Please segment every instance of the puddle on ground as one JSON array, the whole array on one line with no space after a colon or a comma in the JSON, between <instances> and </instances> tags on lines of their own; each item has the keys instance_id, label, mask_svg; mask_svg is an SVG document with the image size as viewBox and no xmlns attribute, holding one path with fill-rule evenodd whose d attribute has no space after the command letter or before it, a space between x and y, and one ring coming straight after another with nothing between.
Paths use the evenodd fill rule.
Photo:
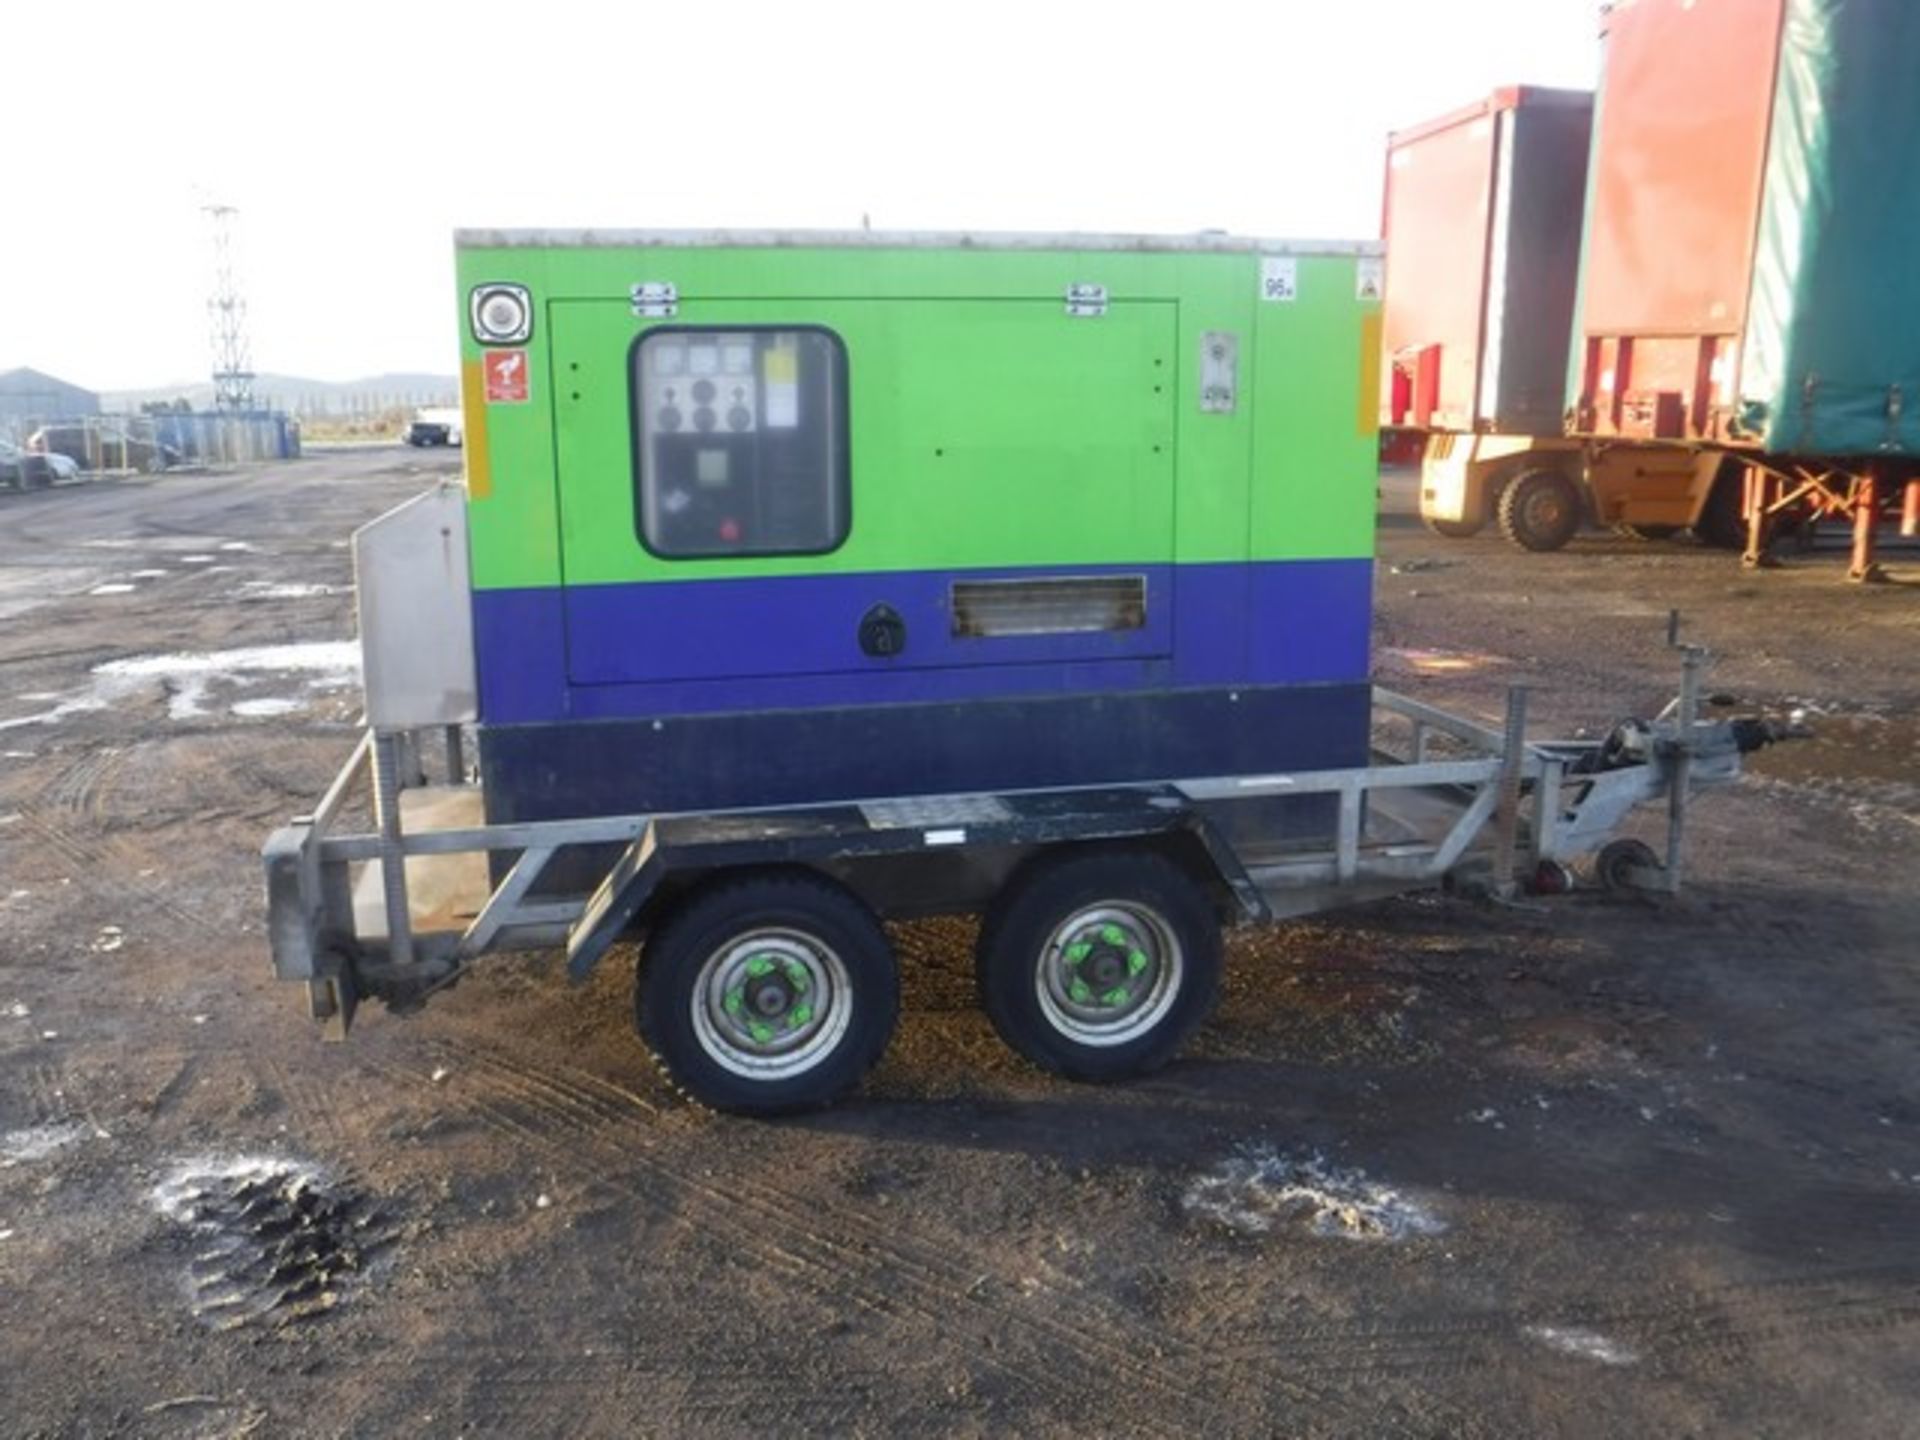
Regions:
<instances>
[{"instance_id":1,"label":"puddle on ground","mask_svg":"<svg viewBox=\"0 0 1920 1440\"><path fill-rule=\"evenodd\" d=\"M1558 1352L1610 1366L1622 1366L1637 1363L1641 1356L1632 1348L1589 1329L1541 1325L1526 1326L1524 1334Z\"/></svg>"},{"instance_id":2,"label":"puddle on ground","mask_svg":"<svg viewBox=\"0 0 1920 1440\"><path fill-rule=\"evenodd\" d=\"M87 1127L77 1123L56 1123L10 1131L0 1136L0 1169L45 1160L60 1150L85 1138L89 1132Z\"/></svg>"},{"instance_id":3,"label":"puddle on ground","mask_svg":"<svg viewBox=\"0 0 1920 1440\"><path fill-rule=\"evenodd\" d=\"M115 582L96 585L87 591L88 596L113 596L129 594L136 590L136 586L130 583Z\"/></svg>"},{"instance_id":4,"label":"puddle on ground","mask_svg":"<svg viewBox=\"0 0 1920 1440\"><path fill-rule=\"evenodd\" d=\"M361 1191L312 1165L280 1157L205 1157L181 1163L151 1191L151 1203L161 1215L192 1232L192 1253L187 1272L190 1308L196 1317L222 1330L255 1322L280 1326L319 1316L335 1308L395 1239L390 1222Z\"/></svg>"},{"instance_id":5,"label":"puddle on ground","mask_svg":"<svg viewBox=\"0 0 1920 1440\"><path fill-rule=\"evenodd\" d=\"M244 718L272 718L300 712L307 707L303 700L280 697L264 697L235 702L230 708L232 715Z\"/></svg>"},{"instance_id":6,"label":"puddle on ground","mask_svg":"<svg viewBox=\"0 0 1920 1440\"><path fill-rule=\"evenodd\" d=\"M74 714L104 710L133 698L157 683L166 691L170 718L185 720L207 715L210 693L217 687L242 688L261 676L305 676L307 689L321 691L347 688L358 682L359 647L349 640L251 647L215 652L188 652L132 657L95 666L89 688L67 696L43 711L0 721L0 731L35 724L53 724Z\"/></svg>"},{"instance_id":7,"label":"puddle on ground","mask_svg":"<svg viewBox=\"0 0 1920 1440\"><path fill-rule=\"evenodd\" d=\"M248 581L230 593L232 598L243 601L284 600L326 597L342 593L343 587L328 584L260 581Z\"/></svg>"},{"instance_id":8,"label":"puddle on ground","mask_svg":"<svg viewBox=\"0 0 1920 1440\"><path fill-rule=\"evenodd\" d=\"M1377 668L1383 671L1429 675L1470 673L1508 663L1501 657L1484 653L1435 649L1394 647L1383 647L1376 652Z\"/></svg>"},{"instance_id":9,"label":"puddle on ground","mask_svg":"<svg viewBox=\"0 0 1920 1440\"><path fill-rule=\"evenodd\" d=\"M1181 1203L1187 1214L1243 1235L1267 1235L1286 1223L1298 1223L1317 1235L1350 1239L1399 1241L1444 1231L1445 1223L1423 1205L1355 1170L1332 1166L1318 1152L1296 1157L1266 1145L1249 1145L1188 1186Z\"/></svg>"}]
</instances>

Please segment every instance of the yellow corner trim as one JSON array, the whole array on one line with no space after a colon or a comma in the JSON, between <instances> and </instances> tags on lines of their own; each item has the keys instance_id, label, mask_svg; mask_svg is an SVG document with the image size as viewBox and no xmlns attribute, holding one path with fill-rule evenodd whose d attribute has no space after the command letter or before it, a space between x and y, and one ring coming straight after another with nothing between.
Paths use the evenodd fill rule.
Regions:
<instances>
[{"instance_id":1,"label":"yellow corner trim","mask_svg":"<svg viewBox=\"0 0 1920 1440\"><path fill-rule=\"evenodd\" d=\"M462 361L462 377L463 443L467 489L470 500L484 500L491 496L491 473L484 388L483 361L476 359Z\"/></svg>"}]
</instances>

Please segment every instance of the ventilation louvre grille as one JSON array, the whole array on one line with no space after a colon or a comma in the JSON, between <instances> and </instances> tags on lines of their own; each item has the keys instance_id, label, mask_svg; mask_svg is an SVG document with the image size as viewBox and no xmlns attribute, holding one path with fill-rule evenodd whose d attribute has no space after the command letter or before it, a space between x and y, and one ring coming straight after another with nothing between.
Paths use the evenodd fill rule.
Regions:
<instances>
[{"instance_id":1,"label":"ventilation louvre grille","mask_svg":"<svg viewBox=\"0 0 1920 1440\"><path fill-rule=\"evenodd\" d=\"M1100 575L955 582L951 590L952 633L957 637L1002 637L1126 631L1143 628L1146 622L1146 577L1142 575Z\"/></svg>"}]
</instances>

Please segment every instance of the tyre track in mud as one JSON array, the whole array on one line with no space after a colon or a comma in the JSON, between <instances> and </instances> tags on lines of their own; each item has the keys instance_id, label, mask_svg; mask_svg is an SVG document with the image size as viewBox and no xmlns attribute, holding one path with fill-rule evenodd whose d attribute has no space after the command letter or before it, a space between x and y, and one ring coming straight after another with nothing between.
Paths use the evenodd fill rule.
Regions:
<instances>
[{"instance_id":1,"label":"tyre track in mud","mask_svg":"<svg viewBox=\"0 0 1920 1440\"><path fill-rule=\"evenodd\" d=\"M1649 1373L1685 1375L1748 1361L1757 1350L1804 1341L1813 1335L1882 1333L1920 1322L1920 1262L1690 1290L1653 1304L1638 1296L1580 1295L1556 1306L1436 1323L1291 1326L1224 1341L1185 1342L1156 1332L1151 1341L1172 1360L1217 1367L1284 1360L1292 1373L1282 1392L1302 1405L1326 1407L1330 1399L1314 1383L1438 1379L1486 1368L1500 1358L1532 1352L1540 1343L1526 1335L1530 1326L1590 1328L1632 1346ZM593 1133L593 1127L631 1125L637 1115L659 1115L659 1107L583 1072L541 1072L460 1044L436 1046L447 1058L504 1075L510 1092L551 1094L567 1112L559 1127L624 1155L632 1146ZM915 1273L934 1301L966 1292L965 1270L882 1235L869 1242L871 1255ZM1412 1403L1430 1419L1445 1415L1449 1434L1481 1433L1473 1417L1422 1393ZM872 1233L874 1216L808 1197L809 1207L848 1228ZM565 1155L574 1153L548 1142L549 1133L497 1113L499 1132ZM1064 1344L1082 1344L1085 1328L1068 1322L1062 1327L1036 1326ZM1138 1324L1100 1306L1092 1321L1110 1331ZM1891 1281L1891 1294L1859 1294L1844 1286ZM1065 1305L1085 1300L1049 1286L1042 1294ZM784 1209L791 1199L761 1186L760 1197ZM789 1211L787 1217L807 1240L823 1239ZM948 1313L915 1305L914 1313L940 1320ZM1015 1329L1033 1319L1000 1309ZM551 1104L537 1107L544 1118L555 1119ZM1373 1433L1394 1433L1382 1423Z\"/></svg>"},{"instance_id":2,"label":"tyre track in mud","mask_svg":"<svg viewBox=\"0 0 1920 1440\"><path fill-rule=\"evenodd\" d=\"M1248 1422L1209 1380L1223 1379L1215 1351L1149 1326L1084 1294L1047 1286L1028 1296L987 1267L955 1261L952 1249L903 1239L897 1227L864 1210L812 1195L803 1201L748 1177L730 1176L726 1190L688 1176L657 1155L632 1131L636 1120L660 1114L649 1102L610 1098L604 1082L582 1083L570 1066L538 1071L460 1042L439 1041L434 1056L497 1082L498 1094L464 1097L482 1123L513 1140L709 1233L725 1233L766 1265L824 1300L849 1300L870 1312L896 1319L904 1312L946 1335L965 1329L972 1356L1063 1415L1086 1415L1117 1382L1134 1394L1155 1394L1169 1427L1203 1419L1213 1433L1240 1433ZM1354 1405L1354 1397L1322 1390L1292 1375L1262 1375L1262 1382L1307 1414L1339 1415ZM1416 1419L1394 1420L1376 1396L1363 1419L1368 1434L1413 1436L1429 1433ZM994 1353L995 1339L1020 1334L1034 1350L1058 1350L1075 1359L1067 1367ZM1102 1385L1083 1388L1064 1376L1098 1369ZM426 1077L399 1067L381 1067L401 1083L422 1084ZM1463 1413L1448 1422L1453 1434L1480 1433ZM1048 1305L1087 1312L1081 1319L1034 1312ZM1424 1395L1416 1400L1422 1412L1433 1409ZM1021 1296L1010 1306L995 1294Z\"/></svg>"},{"instance_id":3,"label":"tyre track in mud","mask_svg":"<svg viewBox=\"0 0 1920 1440\"><path fill-rule=\"evenodd\" d=\"M99 745L80 754L42 785L33 800L19 809L20 825L77 868L71 882L83 891L97 895L111 893L130 915L141 908L149 915L159 912L190 933L217 933L228 919L177 898L174 889L161 881L165 857L135 845L108 830L100 788L124 760L124 750ZM152 870L149 876L139 875L142 868Z\"/></svg>"},{"instance_id":4,"label":"tyre track in mud","mask_svg":"<svg viewBox=\"0 0 1920 1440\"><path fill-rule=\"evenodd\" d=\"M896 1391L902 1374L931 1366L905 1363L878 1370L836 1363L829 1377L814 1358L790 1359L775 1345L756 1350L750 1364L690 1374L685 1348L644 1347L623 1336L595 1346L590 1357L542 1354L508 1338L493 1342L450 1336L402 1355L381 1354L355 1360L356 1368L396 1370L424 1384L436 1407L484 1416L487 1432L518 1437L564 1437L686 1434L694 1426L720 1426L725 1434L786 1433L841 1435L871 1432L875 1398ZM401 1431L414 1417L411 1402L406 1405L405 1421L374 1403L352 1417L354 1432ZM631 1399L633 1410L619 1409L621 1399Z\"/></svg>"},{"instance_id":5,"label":"tyre track in mud","mask_svg":"<svg viewBox=\"0 0 1920 1440\"><path fill-rule=\"evenodd\" d=\"M1409 1324L1358 1322L1266 1328L1219 1348L1242 1361L1283 1353L1295 1361L1305 1354L1314 1375L1369 1378L1385 1373L1440 1379L1477 1370L1537 1345L1527 1331L1547 1327L1591 1331L1634 1349L1637 1364L1657 1375L1690 1376L1751 1361L1757 1350L1830 1336L1882 1333L1920 1322L1920 1263L1828 1272L1686 1290L1662 1301L1634 1295L1581 1295L1550 1307L1531 1304L1520 1310ZM1888 1285L1888 1294L1862 1294L1842 1288L1873 1283Z\"/></svg>"}]
</instances>

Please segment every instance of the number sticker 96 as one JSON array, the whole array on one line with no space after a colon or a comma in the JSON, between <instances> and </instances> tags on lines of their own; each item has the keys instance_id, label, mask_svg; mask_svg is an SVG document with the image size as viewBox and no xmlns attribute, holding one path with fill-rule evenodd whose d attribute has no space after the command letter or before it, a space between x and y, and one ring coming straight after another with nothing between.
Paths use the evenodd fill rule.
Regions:
<instances>
[{"instance_id":1,"label":"number sticker 96","mask_svg":"<svg viewBox=\"0 0 1920 1440\"><path fill-rule=\"evenodd\" d=\"M1297 262L1294 256L1277 257L1262 257L1260 295L1264 302L1293 302L1297 297Z\"/></svg>"}]
</instances>

